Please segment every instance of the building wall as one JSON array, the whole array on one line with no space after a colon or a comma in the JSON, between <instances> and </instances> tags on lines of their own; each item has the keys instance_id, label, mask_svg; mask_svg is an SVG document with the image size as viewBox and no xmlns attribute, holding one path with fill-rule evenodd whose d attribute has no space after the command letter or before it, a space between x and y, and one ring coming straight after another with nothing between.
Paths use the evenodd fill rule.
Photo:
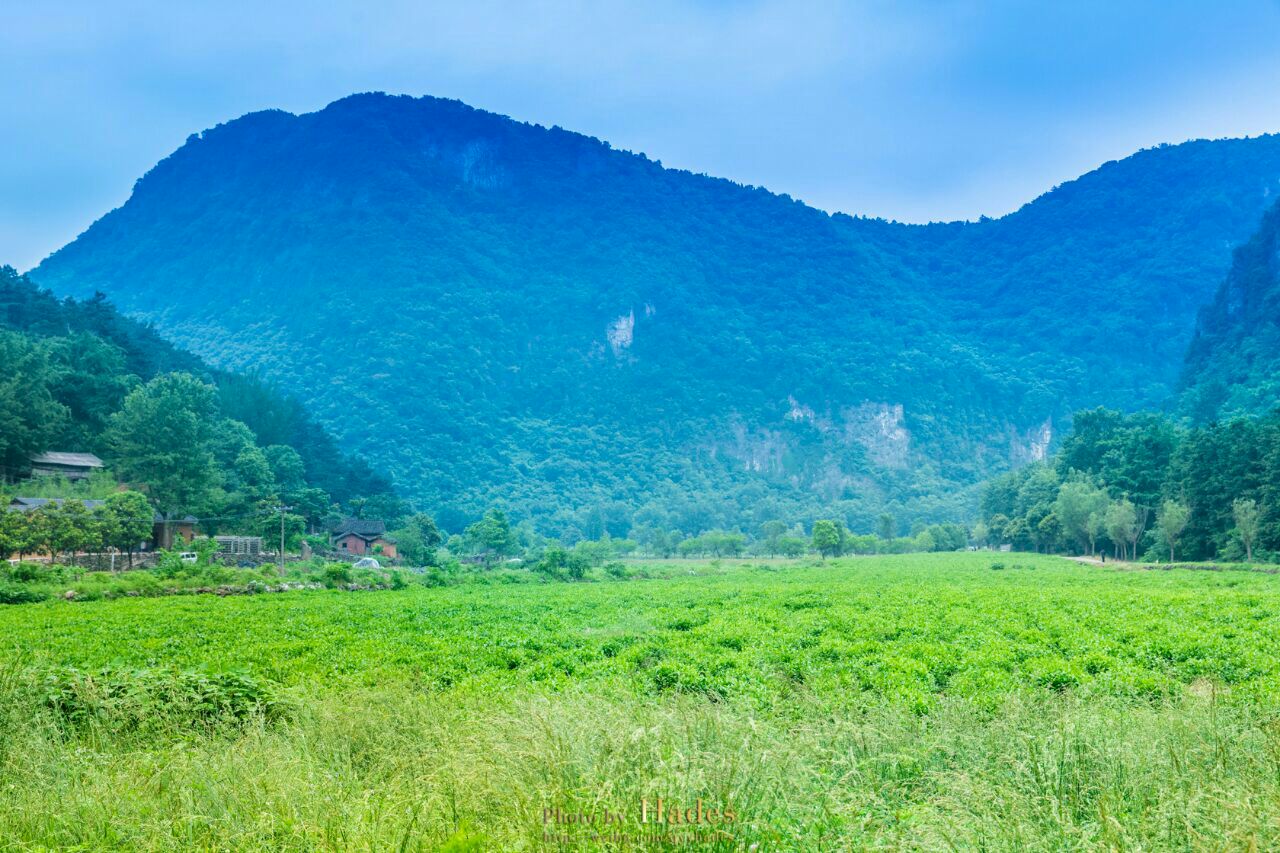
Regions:
<instances>
[{"instance_id":1,"label":"building wall","mask_svg":"<svg viewBox=\"0 0 1280 853\"><path fill-rule=\"evenodd\" d=\"M335 540L334 546L339 552L361 556L368 555L378 555L393 559L398 557L396 545L382 538L377 538L368 543L356 534L348 534ZM375 546L381 546L381 552L375 552Z\"/></svg>"},{"instance_id":2,"label":"building wall","mask_svg":"<svg viewBox=\"0 0 1280 853\"><path fill-rule=\"evenodd\" d=\"M335 541L334 547L340 552L359 555L363 555L367 553L366 544L364 540L355 534L348 534L345 536L341 537Z\"/></svg>"}]
</instances>

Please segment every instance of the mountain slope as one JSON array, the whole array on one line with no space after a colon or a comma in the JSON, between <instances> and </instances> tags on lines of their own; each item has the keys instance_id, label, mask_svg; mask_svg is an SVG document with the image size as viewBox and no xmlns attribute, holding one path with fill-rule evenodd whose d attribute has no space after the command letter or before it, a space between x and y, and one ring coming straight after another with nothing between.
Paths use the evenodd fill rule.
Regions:
<instances>
[{"instance_id":1,"label":"mountain slope","mask_svg":"<svg viewBox=\"0 0 1280 853\"><path fill-rule=\"evenodd\" d=\"M1201 143L1144 152L1061 187L1003 220L915 227L827 214L762 190L677 171L574 133L522 124L450 101L362 94L307 115L254 113L194 137L139 181L130 200L42 264L33 276L63 293L102 291L185 347L229 369L256 369L300 395L342 442L391 472L402 490L439 509L450 527L492 502L507 503L548 530L622 533L634 522L692 530L835 510L865 530L882 509L936 520L965 511L964 487L1009 464L1040 456L1069 412L1082 405L1151 403L1167 396L1195 314L1227 267L1230 244L1246 237L1280 178L1280 138Z\"/></svg>"},{"instance_id":2,"label":"mountain slope","mask_svg":"<svg viewBox=\"0 0 1280 853\"><path fill-rule=\"evenodd\" d=\"M1233 264L1212 302L1200 312L1193 341L1187 352L1180 405L1196 421L1202 423L1244 415L1264 414L1280 407L1280 202L1268 211L1254 236L1235 251Z\"/></svg>"},{"instance_id":3,"label":"mountain slope","mask_svg":"<svg viewBox=\"0 0 1280 853\"><path fill-rule=\"evenodd\" d=\"M389 483L361 460L342 454L331 436L310 419L297 399L282 395L251 376L240 376L211 368L194 355L176 348L152 329L120 314L100 293L87 300L59 299L9 267L0 266L0 333L14 332L31 341L66 338L75 342L66 348L76 362L58 378L55 399L67 409L67 422L61 432L51 435L56 444L45 443L30 447L0 470L5 474L26 473L19 466L29 452L62 449L90 451L109 457L109 448L101 443L107 416L121 406L124 396L138 381L146 382L166 373L189 373L217 387L220 413L246 425L261 446L287 445L299 453L306 481L340 503L379 496L382 504L396 502Z\"/></svg>"}]
</instances>

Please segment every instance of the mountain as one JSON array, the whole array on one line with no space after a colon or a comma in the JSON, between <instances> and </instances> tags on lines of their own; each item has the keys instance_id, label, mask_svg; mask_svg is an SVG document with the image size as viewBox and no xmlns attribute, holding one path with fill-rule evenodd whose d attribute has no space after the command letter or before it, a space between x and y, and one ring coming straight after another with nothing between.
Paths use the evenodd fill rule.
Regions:
<instances>
[{"instance_id":1,"label":"mountain","mask_svg":"<svg viewBox=\"0 0 1280 853\"><path fill-rule=\"evenodd\" d=\"M549 532L623 535L634 524L696 530L837 512L857 529L870 529L885 509L904 519L940 520L968 513L975 483L991 473L1043 455L1076 408L1102 404L1130 408L1163 402L1174 388L1196 313L1228 268L1231 246L1248 236L1280 183L1280 137L1194 142L1148 150L1098 169L997 220L915 226L825 213L765 190L680 171L576 133L524 124L447 100L367 94L345 98L316 113L255 112L194 136L140 180L130 198L31 273L58 292L84 296L100 290L178 344L227 369L254 370L299 396L341 443L390 473L400 489L456 527L491 504L504 504Z\"/></svg>"},{"instance_id":2,"label":"mountain","mask_svg":"<svg viewBox=\"0 0 1280 853\"><path fill-rule=\"evenodd\" d=\"M1255 234L1234 252L1233 264L1211 303L1201 310L1185 362L1180 402L1185 413L1198 423L1268 413L1280 407L1280 202L1267 212Z\"/></svg>"}]
</instances>

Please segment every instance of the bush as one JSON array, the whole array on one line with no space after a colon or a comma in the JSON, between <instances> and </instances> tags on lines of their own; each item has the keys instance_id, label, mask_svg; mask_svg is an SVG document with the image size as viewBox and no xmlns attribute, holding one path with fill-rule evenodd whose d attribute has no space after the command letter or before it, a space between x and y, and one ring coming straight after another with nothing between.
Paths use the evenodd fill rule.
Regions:
<instances>
[{"instance_id":1,"label":"bush","mask_svg":"<svg viewBox=\"0 0 1280 853\"><path fill-rule=\"evenodd\" d=\"M566 566L566 571L570 579L575 580L582 580L586 575L589 568L589 564L588 560L575 553L570 553Z\"/></svg>"},{"instance_id":2,"label":"bush","mask_svg":"<svg viewBox=\"0 0 1280 853\"><path fill-rule=\"evenodd\" d=\"M15 565L10 566L3 572L10 580L19 583L30 583L55 582L62 579L63 571L51 566L47 567L38 563L28 562L20 562Z\"/></svg>"},{"instance_id":3,"label":"bush","mask_svg":"<svg viewBox=\"0 0 1280 853\"><path fill-rule=\"evenodd\" d=\"M9 583L0 583L0 604L16 604L31 603L46 600L52 596L47 590L27 586Z\"/></svg>"},{"instance_id":4,"label":"bush","mask_svg":"<svg viewBox=\"0 0 1280 853\"><path fill-rule=\"evenodd\" d=\"M90 673L69 668L50 672L40 686L44 706L53 712L58 722L71 728L81 728L96 723L115 731L135 731L180 730L195 724L206 727L229 722L239 723L256 716L272 722L291 716L292 706L280 696L277 685L247 674L105 669Z\"/></svg>"},{"instance_id":5,"label":"bush","mask_svg":"<svg viewBox=\"0 0 1280 853\"><path fill-rule=\"evenodd\" d=\"M626 566L620 562L615 561L605 564L604 571L611 577L618 580L625 580L628 576L628 572Z\"/></svg>"},{"instance_id":6,"label":"bush","mask_svg":"<svg viewBox=\"0 0 1280 853\"><path fill-rule=\"evenodd\" d=\"M351 567L344 563L331 563L326 566L321 574L322 582L327 586L331 588L344 584L352 582L352 574Z\"/></svg>"}]
</instances>

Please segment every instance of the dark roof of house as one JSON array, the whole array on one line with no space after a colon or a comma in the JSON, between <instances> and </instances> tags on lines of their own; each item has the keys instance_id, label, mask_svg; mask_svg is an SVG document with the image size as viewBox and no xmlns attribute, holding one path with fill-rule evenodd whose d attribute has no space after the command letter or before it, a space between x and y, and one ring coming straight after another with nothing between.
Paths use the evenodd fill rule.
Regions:
<instances>
[{"instance_id":1,"label":"dark roof of house","mask_svg":"<svg viewBox=\"0 0 1280 853\"><path fill-rule=\"evenodd\" d=\"M47 452L31 456L32 465L55 465L75 467L100 468L104 467L103 461L94 454L71 452Z\"/></svg>"},{"instance_id":2,"label":"dark roof of house","mask_svg":"<svg viewBox=\"0 0 1280 853\"><path fill-rule=\"evenodd\" d=\"M9 507L18 510L31 510L49 504L60 506L66 500L62 498L47 498L15 497L10 502ZM85 499L81 501L87 509L91 510L105 504L104 500Z\"/></svg>"},{"instance_id":3,"label":"dark roof of house","mask_svg":"<svg viewBox=\"0 0 1280 853\"><path fill-rule=\"evenodd\" d=\"M383 536L386 532L386 524L381 520L347 518L335 526L331 532L336 539L349 535L354 535L364 538L375 538Z\"/></svg>"},{"instance_id":4,"label":"dark roof of house","mask_svg":"<svg viewBox=\"0 0 1280 853\"><path fill-rule=\"evenodd\" d=\"M154 523L159 524L163 523L182 524L199 524L199 519L191 515L187 515L182 518L178 518L175 514L167 516L156 511L153 516Z\"/></svg>"}]
</instances>

